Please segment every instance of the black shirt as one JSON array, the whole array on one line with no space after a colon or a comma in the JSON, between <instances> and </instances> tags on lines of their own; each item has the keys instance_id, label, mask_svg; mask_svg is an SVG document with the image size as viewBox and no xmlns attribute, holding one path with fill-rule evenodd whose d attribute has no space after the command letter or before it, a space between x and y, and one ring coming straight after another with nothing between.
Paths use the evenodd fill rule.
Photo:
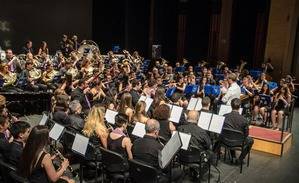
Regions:
<instances>
[{"instance_id":1,"label":"black shirt","mask_svg":"<svg viewBox=\"0 0 299 183\"><path fill-rule=\"evenodd\" d=\"M23 143L15 140L11 143L10 144L8 150L7 158L8 162L9 163L14 166L18 166L17 165L20 160L23 150Z\"/></svg>"},{"instance_id":2,"label":"black shirt","mask_svg":"<svg viewBox=\"0 0 299 183\"><path fill-rule=\"evenodd\" d=\"M126 149L122 147L122 142L125 137L126 136L122 136L116 139L112 139L110 136L111 132L108 136L107 143L108 149L110 150L118 153L125 157L127 157Z\"/></svg>"},{"instance_id":3,"label":"black shirt","mask_svg":"<svg viewBox=\"0 0 299 183\"><path fill-rule=\"evenodd\" d=\"M78 100L82 106L83 109L87 109L89 108L84 92L83 94L83 90L81 88L77 87L76 90L75 88L71 94L71 100Z\"/></svg>"},{"instance_id":4,"label":"black shirt","mask_svg":"<svg viewBox=\"0 0 299 183\"><path fill-rule=\"evenodd\" d=\"M83 130L84 124L84 120L79 116L81 115L75 114L70 114L68 117L70 121L72 128L73 128L81 132Z\"/></svg>"},{"instance_id":5,"label":"black shirt","mask_svg":"<svg viewBox=\"0 0 299 183\"><path fill-rule=\"evenodd\" d=\"M9 143L7 139L6 138L4 133L0 133L0 156L4 156L8 153L7 152L9 146Z\"/></svg>"},{"instance_id":6,"label":"black shirt","mask_svg":"<svg viewBox=\"0 0 299 183\"><path fill-rule=\"evenodd\" d=\"M178 131L191 134L191 136L190 145L201 148L202 149L206 150L210 149L211 145L211 140L209 136L206 131L201 128L195 123L192 123L190 122L186 124L179 127L178 126Z\"/></svg>"},{"instance_id":7,"label":"black shirt","mask_svg":"<svg viewBox=\"0 0 299 183\"><path fill-rule=\"evenodd\" d=\"M138 93L139 92L133 89L130 91L130 93L132 97L132 102L133 106L137 106L136 105L140 97L140 94Z\"/></svg>"},{"instance_id":8,"label":"black shirt","mask_svg":"<svg viewBox=\"0 0 299 183\"><path fill-rule=\"evenodd\" d=\"M237 130L243 132L245 136L248 136L248 123L246 119L236 111L231 111L233 112L224 115L225 117L225 119L223 127L226 128Z\"/></svg>"},{"instance_id":9,"label":"black shirt","mask_svg":"<svg viewBox=\"0 0 299 183\"><path fill-rule=\"evenodd\" d=\"M135 140L133 144L132 151L134 159L136 159L148 164L149 165L154 167L159 168L158 157L158 152L162 150L163 149L163 145L154 137L146 135L144 137L139 139Z\"/></svg>"}]
</instances>

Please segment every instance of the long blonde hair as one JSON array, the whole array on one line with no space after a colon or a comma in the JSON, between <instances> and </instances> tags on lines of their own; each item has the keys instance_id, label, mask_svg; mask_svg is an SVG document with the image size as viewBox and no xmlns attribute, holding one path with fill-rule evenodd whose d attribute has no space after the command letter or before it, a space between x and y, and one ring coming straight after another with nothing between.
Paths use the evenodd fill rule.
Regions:
<instances>
[{"instance_id":1,"label":"long blonde hair","mask_svg":"<svg viewBox=\"0 0 299 183\"><path fill-rule=\"evenodd\" d=\"M107 128L105 125L104 120L104 116L100 106L93 106L89 113L85 122L83 130L82 129L83 134L87 136L88 137L92 136L94 132L98 135L96 136L107 136L108 132Z\"/></svg>"}]
</instances>

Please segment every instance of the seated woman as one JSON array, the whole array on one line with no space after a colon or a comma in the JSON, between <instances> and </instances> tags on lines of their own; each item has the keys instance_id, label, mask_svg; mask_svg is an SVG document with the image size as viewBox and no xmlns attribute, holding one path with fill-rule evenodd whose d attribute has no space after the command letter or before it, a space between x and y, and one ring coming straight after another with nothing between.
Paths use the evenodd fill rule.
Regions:
<instances>
[{"instance_id":1,"label":"seated woman","mask_svg":"<svg viewBox=\"0 0 299 183\"><path fill-rule=\"evenodd\" d=\"M146 103L144 101L140 101L136 104L135 109L135 113L133 117L133 122L135 123L137 122L144 123L144 125L149 118L147 116L145 111L146 107Z\"/></svg>"},{"instance_id":2,"label":"seated woman","mask_svg":"<svg viewBox=\"0 0 299 183\"><path fill-rule=\"evenodd\" d=\"M176 130L175 125L174 127L173 123L168 120L170 116L170 107L166 104L162 104L155 108L153 115L154 119L156 119L160 124L160 128L159 135L165 139L167 142L171 137L171 132Z\"/></svg>"},{"instance_id":3,"label":"seated woman","mask_svg":"<svg viewBox=\"0 0 299 183\"><path fill-rule=\"evenodd\" d=\"M252 112L253 121L257 121L260 119L262 119L263 124L267 119L267 116L266 111L270 110L270 106L272 102L273 98L272 97L272 92L271 92L267 83L264 83L260 92L255 96L253 102L254 100L254 108ZM270 103L267 101L263 99L262 99L260 95L264 95L271 96L271 100Z\"/></svg>"},{"instance_id":4,"label":"seated woman","mask_svg":"<svg viewBox=\"0 0 299 183\"><path fill-rule=\"evenodd\" d=\"M108 136L107 145L109 150L116 152L126 157L128 157L128 159L132 159L133 158L131 148L132 148L132 144L130 138L125 135L124 131L125 133L128 122L128 119L126 115L122 114L117 114L115 117L115 123L116 127Z\"/></svg>"},{"instance_id":5,"label":"seated woman","mask_svg":"<svg viewBox=\"0 0 299 183\"><path fill-rule=\"evenodd\" d=\"M291 93L288 87L282 87L278 93L274 96L274 107L271 113L272 128L276 130L280 129L279 128L279 125L282 123L283 119L284 112L286 108L290 105L292 97Z\"/></svg>"},{"instance_id":6,"label":"seated woman","mask_svg":"<svg viewBox=\"0 0 299 183\"><path fill-rule=\"evenodd\" d=\"M69 162L66 158L62 161L61 166L58 170L55 170L52 160L55 159L49 153L45 151L45 147L47 146L49 138L49 131L47 127L38 125L34 127L31 131L26 144L24 148L20 163L17 170L20 175L28 179L32 183L43 183L56 182L62 179L68 182L74 182L73 180L63 175L69 166Z\"/></svg>"},{"instance_id":7,"label":"seated woman","mask_svg":"<svg viewBox=\"0 0 299 183\"><path fill-rule=\"evenodd\" d=\"M132 107L132 97L130 93L124 93L121 98L120 104L119 107L119 113L127 115L128 117L129 122L131 122L133 118L134 111Z\"/></svg>"},{"instance_id":8,"label":"seated woman","mask_svg":"<svg viewBox=\"0 0 299 183\"><path fill-rule=\"evenodd\" d=\"M90 142L94 145L99 146L99 145L105 147L103 148L107 148L107 144L108 130L106 126L104 120L104 116L101 107L96 105L97 106L93 106L90 111L85 122L84 127L82 131L84 135L90 138Z\"/></svg>"}]
</instances>

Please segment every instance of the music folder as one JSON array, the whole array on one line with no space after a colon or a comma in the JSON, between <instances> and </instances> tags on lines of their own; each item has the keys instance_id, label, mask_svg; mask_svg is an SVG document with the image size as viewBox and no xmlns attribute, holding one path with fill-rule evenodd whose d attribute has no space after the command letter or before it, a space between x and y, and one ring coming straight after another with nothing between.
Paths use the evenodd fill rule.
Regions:
<instances>
[{"instance_id":1,"label":"music folder","mask_svg":"<svg viewBox=\"0 0 299 183\"><path fill-rule=\"evenodd\" d=\"M113 124L115 124L115 117L118 113L118 112L108 109L107 108L105 115L105 119L106 119L108 123Z\"/></svg>"},{"instance_id":2,"label":"music folder","mask_svg":"<svg viewBox=\"0 0 299 183\"><path fill-rule=\"evenodd\" d=\"M216 133L220 134L221 133L225 118L224 116L219 115L205 112L201 112L198 122L198 126L205 130Z\"/></svg>"},{"instance_id":3,"label":"music folder","mask_svg":"<svg viewBox=\"0 0 299 183\"><path fill-rule=\"evenodd\" d=\"M87 149L89 141L89 138L86 137L80 134L76 133L74 141L72 145L72 150L84 156L85 156Z\"/></svg>"},{"instance_id":4,"label":"music folder","mask_svg":"<svg viewBox=\"0 0 299 183\"><path fill-rule=\"evenodd\" d=\"M202 99L200 98L191 98L188 104L187 110L193 110L200 111L202 107Z\"/></svg>"},{"instance_id":5,"label":"music folder","mask_svg":"<svg viewBox=\"0 0 299 183\"><path fill-rule=\"evenodd\" d=\"M159 165L162 169L166 168L174 157L175 155L179 150L182 146L182 142L179 133L175 133L177 134L174 134L161 151L159 151L158 158Z\"/></svg>"},{"instance_id":6,"label":"music folder","mask_svg":"<svg viewBox=\"0 0 299 183\"><path fill-rule=\"evenodd\" d=\"M221 104L220 109L218 114L222 116L231 112L232 111L232 107L228 105L222 105ZM243 108L240 108L239 111L240 116L241 115L243 111Z\"/></svg>"},{"instance_id":7,"label":"music folder","mask_svg":"<svg viewBox=\"0 0 299 183\"><path fill-rule=\"evenodd\" d=\"M180 137L182 142L182 146L181 149L186 150L188 150L189 145L191 138L191 134L183 133L184 132L179 132ZM176 134L177 132L178 131L174 131L172 134L172 136Z\"/></svg>"},{"instance_id":8,"label":"music folder","mask_svg":"<svg viewBox=\"0 0 299 183\"><path fill-rule=\"evenodd\" d=\"M45 114L44 113L39 123L39 125L45 125L48 119L48 116Z\"/></svg>"},{"instance_id":9,"label":"music folder","mask_svg":"<svg viewBox=\"0 0 299 183\"><path fill-rule=\"evenodd\" d=\"M49 133L49 137L56 141L60 138L62 134L64 129L65 129L65 127L57 123L56 122L52 128Z\"/></svg>"},{"instance_id":10,"label":"music folder","mask_svg":"<svg viewBox=\"0 0 299 183\"><path fill-rule=\"evenodd\" d=\"M167 104L170 108L171 111L169 121L176 123L179 123L183 109L184 108L175 105Z\"/></svg>"},{"instance_id":11,"label":"music folder","mask_svg":"<svg viewBox=\"0 0 299 183\"><path fill-rule=\"evenodd\" d=\"M138 137L143 138L146 133L145 130L145 124L138 122L137 121L132 132L133 135Z\"/></svg>"},{"instance_id":12,"label":"music folder","mask_svg":"<svg viewBox=\"0 0 299 183\"><path fill-rule=\"evenodd\" d=\"M149 112L148 111L153 101L153 99L149 97L145 96L141 95L143 96L140 96L139 101L144 101L146 104L145 112Z\"/></svg>"}]
</instances>

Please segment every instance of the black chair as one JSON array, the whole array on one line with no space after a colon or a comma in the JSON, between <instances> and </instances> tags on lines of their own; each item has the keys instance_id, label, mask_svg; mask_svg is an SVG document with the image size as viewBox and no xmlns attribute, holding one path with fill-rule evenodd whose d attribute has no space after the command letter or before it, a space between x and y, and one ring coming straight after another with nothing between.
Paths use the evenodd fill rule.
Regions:
<instances>
[{"instance_id":1,"label":"black chair","mask_svg":"<svg viewBox=\"0 0 299 183\"><path fill-rule=\"evenodd\" d=\"M235 150L240 151L242 152L244 148L245 144L246 137L243 133L243 132L236 130L227 128L223 128L219 138L219 145L217 161L217 163L220 157L220 151L221 147L224 147L225 149L224 160L226 160L227 150L229 155L230 155L230 150ZM247 155L247 167L249 166L250 154L250 150ZM242 173L243 165L242 161L240 164L240 173Z\"/></svg>"},{"instance_id":2,"label":"black chair","mask_svg":"<svg viewBox=\"0 0 299 183\"><path fill-rule=\"evenodd\" d=\"M11 177L13 183L31 183L28 181L29 180L18 175L16 171L10 171L9 173L9 177Z\"/></svg>"},{"instance_id":3,"label":"black chair","mask_svg":"<svg viewBox=\"0 0 299 183\"><path fill-rule=\"evenodd\" d=\"M197 147L191 146L190 146L188 150L180 150L177 160L184 168L188 166L189 170L194 170L195 175L192 175L192 177L197 179L200 180L205 174L208 170L208 183L210 180L210 165L209 156L207 152Z\"/></svg>"},{"instance_id":4,"label":"black chair","mask_svg":"<svg viewBox=\"0 0 299 183\"><path fill-rule=\"evenodd\" d=\"M0 158L0 170L2 181L5 183L10 183L11 181L10 177L6 175L10 174L9 173L9 172L14 171L16 171L16 168L13 166L5 162L4 162L2 158Z\"/></svg>"},{"instance_id":5,"label":"black chair","mask_svg":"<svg viewBox=\"0 0 299 183\"><path fill-rule=\"evenodd\" d=\"M136 160L130 160L128 161L129 165L129 169L130 179L132 183L137 183L141 182L146 183L158 183L159 181L159 174L157 169L153 167Z\"/></svg>"},{"instance_id":6,"label":"black chair","mask_svg":"<svg viewBox=\"0 0 299 183\"><path fill-rule=\"evenodd\" d=\"M101 151L103 167L105 172L108 176L108 179L111 179L112 182L119 182L117 181L122 180L125 182L128 180L129 176L129 171L128 173L129 168L127 160L121 154L108 150L104 148L100 147L100 151Z\"/></svg>"}]
</instances>

